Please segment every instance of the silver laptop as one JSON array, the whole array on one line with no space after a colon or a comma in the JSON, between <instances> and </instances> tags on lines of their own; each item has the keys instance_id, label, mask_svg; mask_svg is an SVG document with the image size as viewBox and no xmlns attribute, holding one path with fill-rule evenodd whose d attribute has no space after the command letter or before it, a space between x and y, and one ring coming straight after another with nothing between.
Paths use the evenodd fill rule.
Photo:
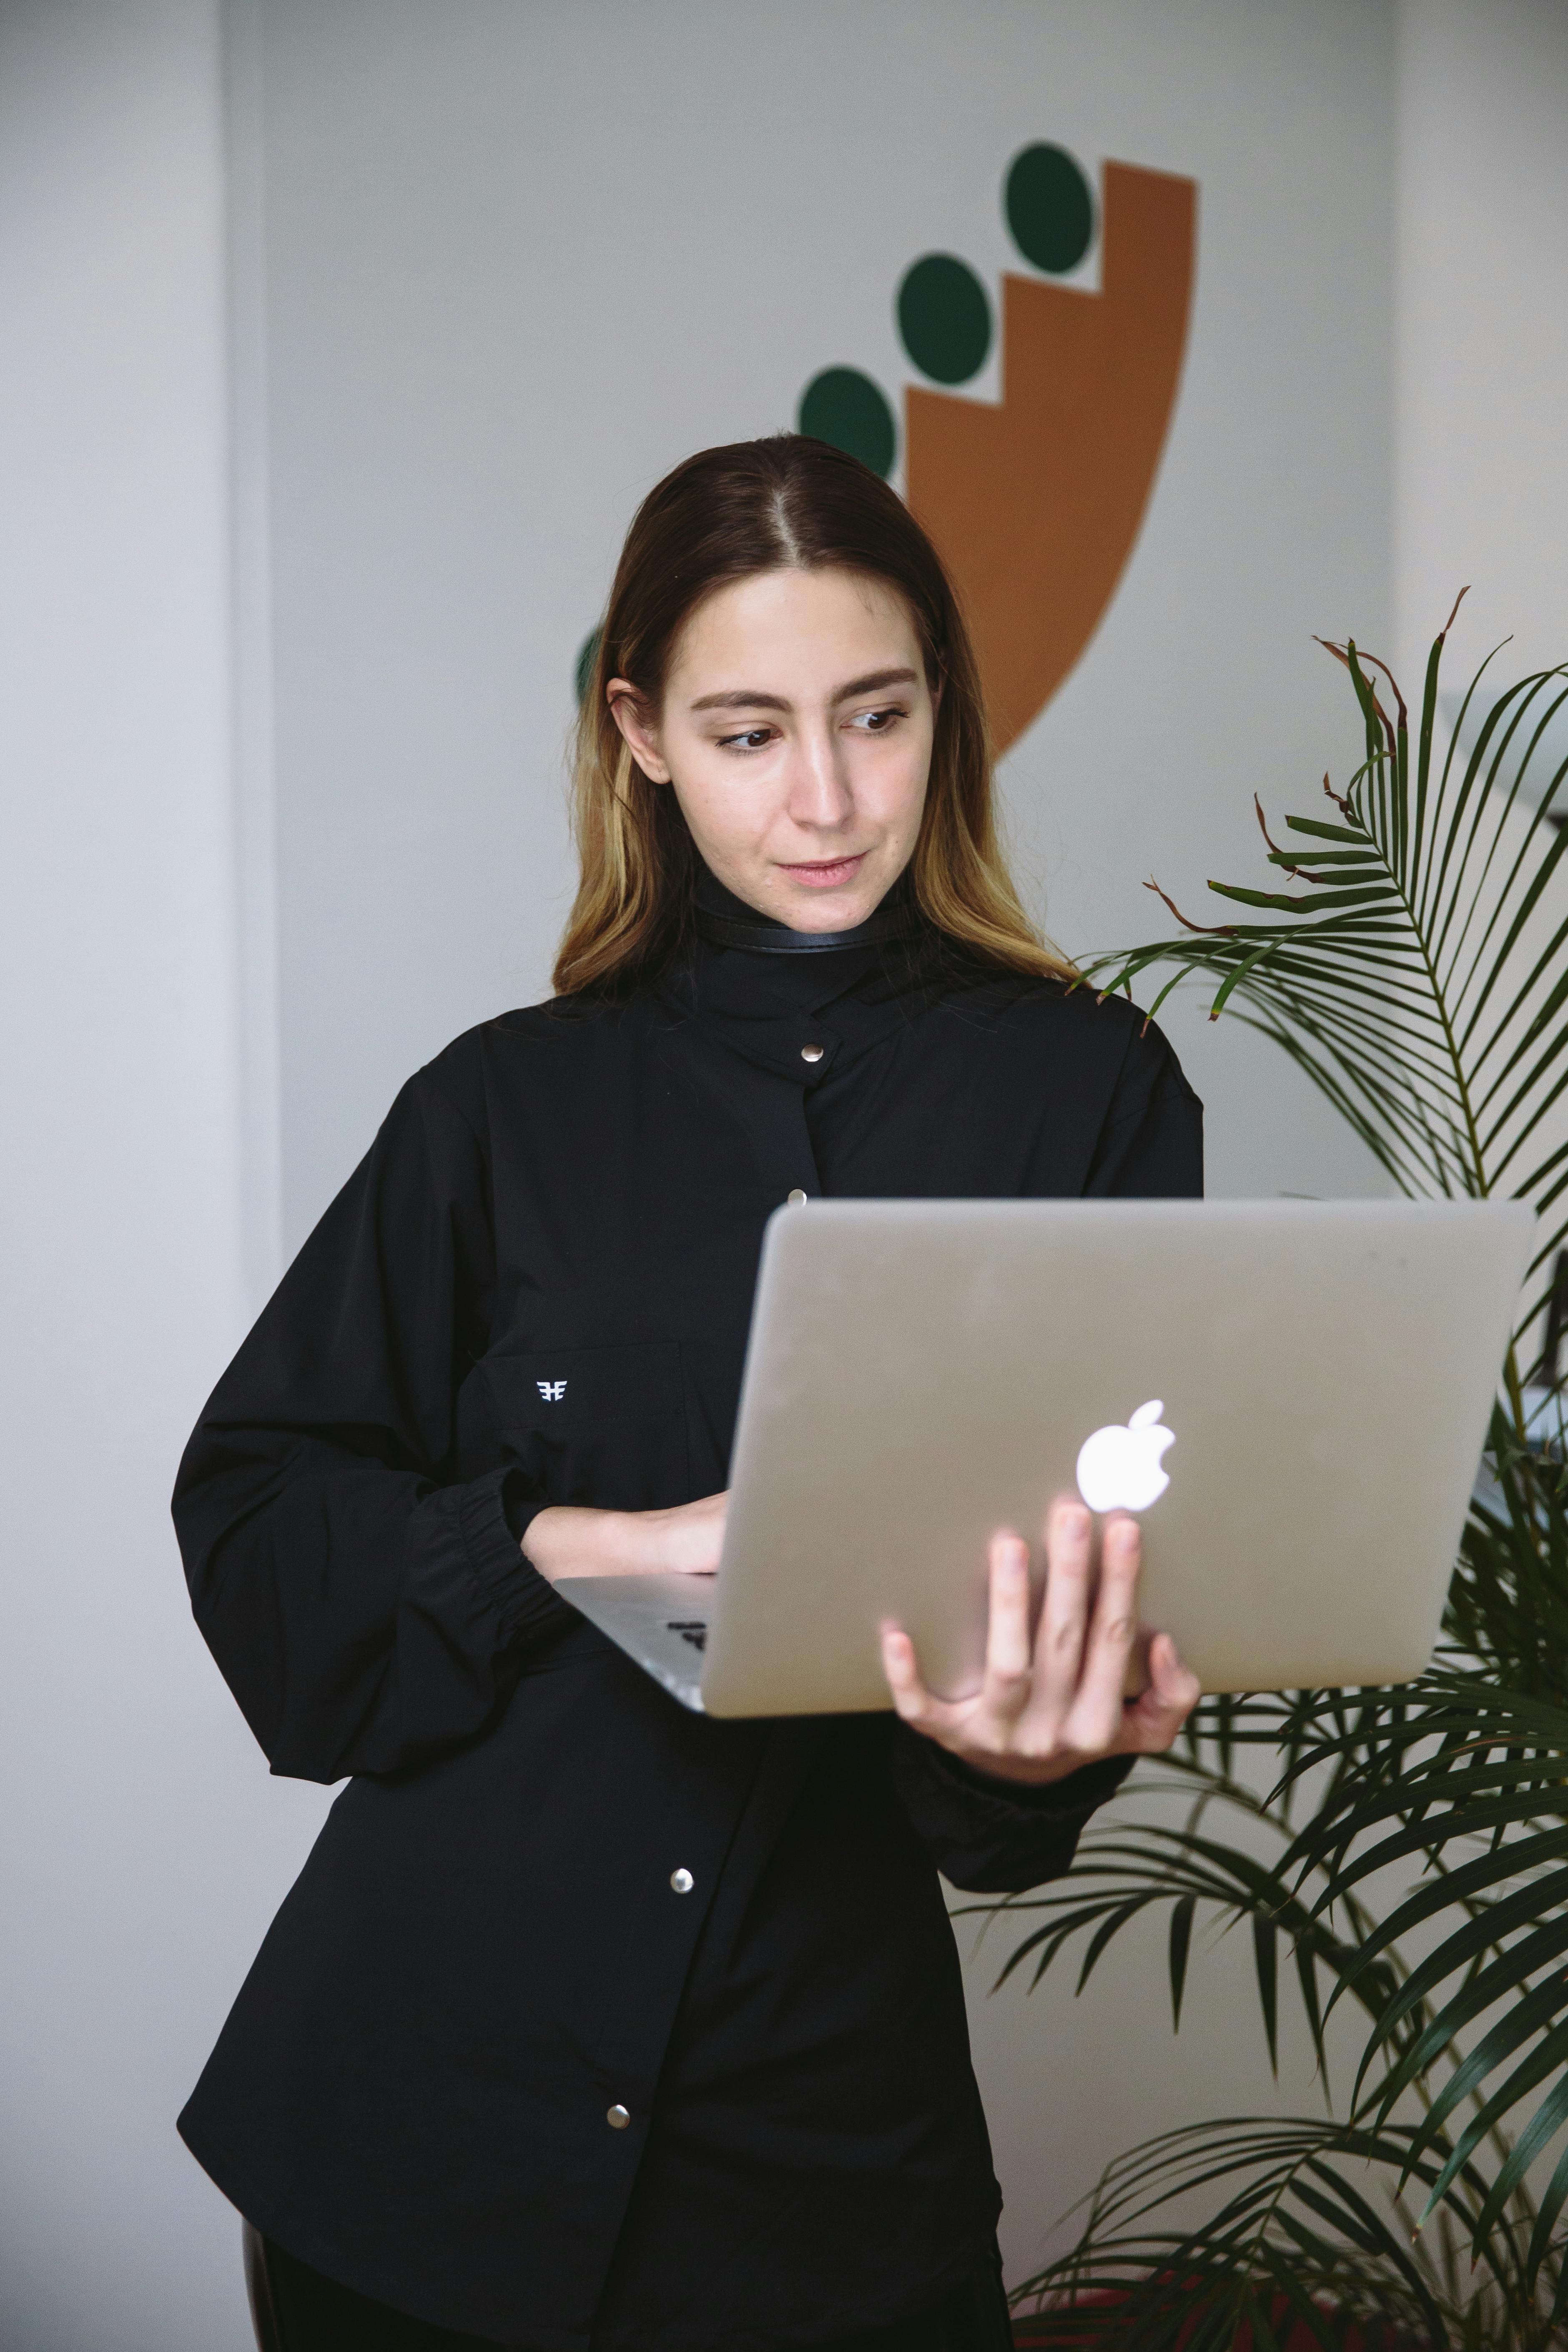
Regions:
<instances>
[{"instance_id":1,"label":"silver laptop","mask_svg":"<svg viewBox=\"0 0 1568 2352\"><path fill-rule=\"evenodd\" d=\"M1144 1620L1171 1633L1208 1692L1399 1683L1422 1672L1431 1654L1534 1230L1531 1211L1516 1203L816 1202L775 1213L765 1235L742 1390L720 1573L572 1580L562 1592L688 1706L727 1717L886 1709L878 1627L893 1616L912 1634L927 1685L950 1696L977 1686L984 1654L987 1539L1012 1526L1037 1547L1049 1499L1074 1487L1096 1508L1134 1508L1144 1528Z\"/></svg>"}]
</instances>

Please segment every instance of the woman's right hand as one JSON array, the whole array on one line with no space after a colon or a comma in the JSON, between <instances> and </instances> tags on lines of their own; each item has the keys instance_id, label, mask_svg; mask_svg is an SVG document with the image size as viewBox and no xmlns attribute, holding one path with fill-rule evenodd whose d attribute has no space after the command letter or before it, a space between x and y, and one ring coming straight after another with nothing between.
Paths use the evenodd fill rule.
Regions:
<instances>
[{"instance_id":1,"label":"woman's right hand","mask_svg":"<svg viewBox=\"0 0 1568 2352\"><path fill-rule=\"evenodd\" d=\"M576 1507L547 1507L531 1520L521 1540L524 1556L553 1583L574 1577L646 1574L664 1572L712 1573L719 1568L728 1497L726 1491L679 1507L642 1512L626 1512Z\"/></svg>"}]
</instances>

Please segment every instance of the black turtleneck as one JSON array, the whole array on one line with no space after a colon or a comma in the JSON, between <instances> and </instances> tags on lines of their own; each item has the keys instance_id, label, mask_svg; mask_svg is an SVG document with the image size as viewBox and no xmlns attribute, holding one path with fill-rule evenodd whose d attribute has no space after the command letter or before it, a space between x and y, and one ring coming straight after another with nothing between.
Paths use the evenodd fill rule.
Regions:
<instances>
[{"instance_id":1,"label":"black turtleneck","mask_svg":"<svg viewBox=\"0 0 1568 2352\"><path fill-rule=\"evenodd\" d=\"M705 866L700 868L694 897L695 930L708 944L793 958L843 953L866 946L884 946L897 940L931 943L932 936L913 908L907 877L900 877L871 915L857 926L834 930L810 931L793 929L731 893Z\"/></svg>"},{"instance_id":2,"label":"black turtleneck","mask_svg":"<svg viewBox=\"0 0 1568 2352\"><path fill-rule=\"evenodd\" d=\"M1100 1009L1087 996L1070 999L1071 1012L1089 1018L1060 1022L1069 1004L1060 985L996 971L932 930L913 910L900 884L867 924L839 933L798 933L748 906L703 869L696 896L699 946L692 966L664 981L663 1000L720 1031L730 1049L799 1089L816 1181L795 1181L814 1196L879 1197L1044 1194L1052 1188L1015 1156L1026 1141L1037 1156L1042 1135L994 1098L990 1061L979 1038L1053 1012L1058 1048L1081 1044L1103 1063ZM1115 1109L1089 1151L1082 1191L1130 1198L1202 1192L1201 1109L1159 1033L1152 1028L1123 1066ZM1091 1115L1097 1097L1062 1073L1068 1099L1050 1105L1055 1118ZM1125 1007L1111 1016L1119 1046L1124 1039ZM976 1181L990 1152L994 1182ZM807 1064L801 1049L809 1043L825 1050Z\"/></svg>"},{"instance_id":3,"label":"black turtleneck","mask_svg":"<svg viewBox=\"0 0 1568 2352\"><path fill-rule=\"evenodd\" d=\"M183 1462L174 1507L197 1620L275 1771L348 1784L270 1932L180 2125L231 2200L273 2240L332 2279L438 2326L552 2352L775 2352L921 2313L968 2275L998 2209L937 1869L969 1889L1024 1889L1066 1868L1081 1822L1121 1775L1101 1766L1039 1792L969 1774L889 1716L755 1723L689 1716L590 1627L521 1556L517 1536L547 1502L649 1509L724 1485L761 1232L790 1191L865 1197L1174 1195L1201 1190L1200 1111L1166 1045L1131 1006L979 966L894 905L873 936L813 949L737 943L733 926L768 926L707 879L690 959L623 1000L576 998L500 1016L461 1037L404 1087L370 1153L317 1228L209 1402Z\"/></svg>"}]
</instances>

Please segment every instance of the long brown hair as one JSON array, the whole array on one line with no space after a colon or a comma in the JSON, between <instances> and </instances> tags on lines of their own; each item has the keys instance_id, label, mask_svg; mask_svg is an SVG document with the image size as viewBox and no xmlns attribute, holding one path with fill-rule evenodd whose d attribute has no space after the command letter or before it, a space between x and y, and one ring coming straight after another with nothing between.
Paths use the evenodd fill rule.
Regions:
<instances>
[{"instance_id":1,"label":"long brown hair","mask_svg":"<svg viewBox=\"0 0 1568 2352\"><path fill-rule=\"evenodd\" d=\"M658 711L679 634L699 603L721 585L779 568L842 569L884 582L905 600L917 627L937 705L927 799L909 874L916 904L933 927L993 966L1068 979L1072 967L1043 940L1023 909L998 841L987 727L974 654L955 593L932 543L892 488L857 459L806 436L782 435L700 452L674 469L641 502L627 533L585 689L577 730L574 821L582 877L552 975L559 994L631 981L670 961L688 938L699 859L673 790L648 781L633 759L605 696L608 680L624 677L649 712Z\"/></svg>"}]
</instances>

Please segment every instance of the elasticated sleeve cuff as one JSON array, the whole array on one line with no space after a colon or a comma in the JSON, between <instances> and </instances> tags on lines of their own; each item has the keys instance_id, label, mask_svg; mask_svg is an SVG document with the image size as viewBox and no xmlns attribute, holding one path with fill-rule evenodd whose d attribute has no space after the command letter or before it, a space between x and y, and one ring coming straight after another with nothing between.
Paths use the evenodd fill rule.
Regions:
<instances>
[{"instance_id":1,"label":"elasticated sleeve cuff","mask_svg":"<svg viewBox=\"0 0 1568 2352\"><path fill-rule=\"evenodd\" d=\"M1131 1759L1119 1758L1096 1762L1054 1784L1030 1786L997 1779L963 1763L901 1723L895 1726L892 1760L893 1781L915 1829L925 1842L938 1867L953 1885L969 1892L1022 1892L1061 1875L1069 1868L1080 1832L1095 1808L1114 1791L1131 1768Z\"/></svg>"},{"instance_id":2,"label":"elasticated sleeve cuff","mask_svg":"<svg viewBox=\"0 0 1568 2352\"><path fill-rule=\"evenodd\" d=\"M988 1774L928 1741L934 1751L931 1759L939 1772L944 1772L981 1798L1038 1818L1043 1815L1076 1820L1086 1817L1112 1795L1131 1771L1134 1758L1125 1756L1100 1759L1054 1782L1032 1785Z\"/></svg>"},{"instance_id":3,"label":"elasticated sleeve cuff","mask_svg":"<svg viewBox=\"0 0 1568 2352\"><path fill-rule=\"evenodd\" d=\"M473 1481L463 1493L459 1519L465 1552L478 1583L499 1614L504 1641L511 1647L556 1624L566 1604L521 1549L521 1537L544 1503L531 1495L516 1471L507 1470Z\"/></svg>"}]
</instances>

